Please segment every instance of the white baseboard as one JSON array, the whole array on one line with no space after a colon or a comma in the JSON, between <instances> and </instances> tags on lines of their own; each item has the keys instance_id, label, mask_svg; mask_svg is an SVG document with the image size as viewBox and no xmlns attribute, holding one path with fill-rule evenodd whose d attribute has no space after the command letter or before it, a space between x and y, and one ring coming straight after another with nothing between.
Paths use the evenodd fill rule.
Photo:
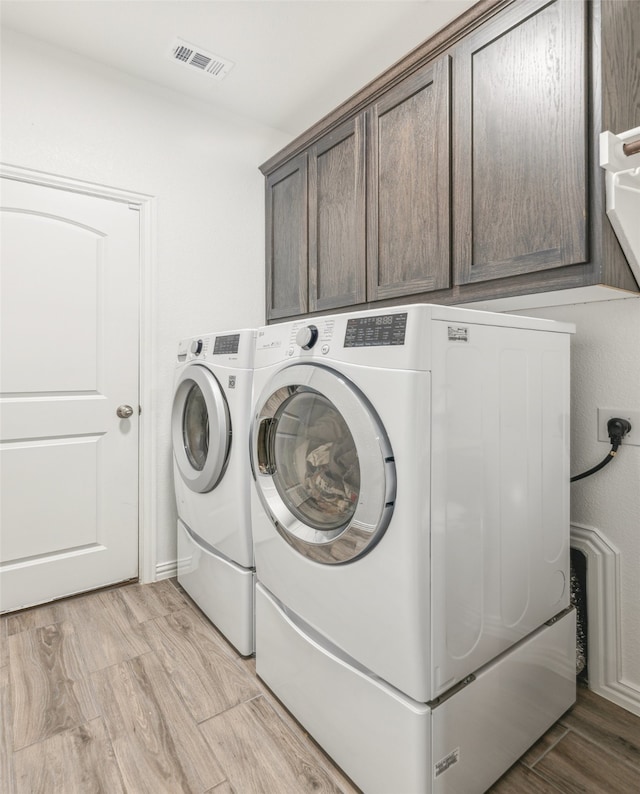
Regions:
<instances>
[{"instance_id":1,"label":"white baseboard","mask_svg":"<svg viewBox=\"0 0 640 794\"><path fill-rule=\"evenodd\" d=\"M619 576L619 551L599 530L588 526L571 524L571 546L585 555L587 568L587 619L588 671L589 689L640 717L640 690L624 681L622 674L621 649L621 620Z\"/></svg>"},{"instance_id":2,"label":"white baseboard","mask_svg":"<svg viewBox=\"0 0 640 794\"><path fill-rule=\"evenodd\" d=\"M155 570L155 580L158 581L162 579L177 577L177 560L173 560L157 564Z\"/></svg>"}]
</instances>

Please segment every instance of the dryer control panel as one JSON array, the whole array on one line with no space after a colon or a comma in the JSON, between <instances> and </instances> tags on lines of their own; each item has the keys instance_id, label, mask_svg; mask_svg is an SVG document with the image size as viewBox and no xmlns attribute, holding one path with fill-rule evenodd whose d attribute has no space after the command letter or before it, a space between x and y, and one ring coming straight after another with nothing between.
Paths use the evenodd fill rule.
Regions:
<instances>
[{"instance_id":1,"label":"dryer control panel","mask_svg":"<svg viewBox=\"0 0 640 794\"><path fill-rule=\"evenodd\" d=\"M236 354L238 353L240 338L240 333L234 334L216 336L214 344L213 355L223 355Z\"/></svg>"}]
</instances>

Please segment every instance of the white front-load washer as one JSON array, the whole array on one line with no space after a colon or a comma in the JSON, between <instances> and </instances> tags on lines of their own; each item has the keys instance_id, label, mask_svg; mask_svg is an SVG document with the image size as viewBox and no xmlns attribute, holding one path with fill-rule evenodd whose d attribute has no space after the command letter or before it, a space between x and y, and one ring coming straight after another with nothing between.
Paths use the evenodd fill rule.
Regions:
<instances>
[{"instance_id":1,"label":"white front-load washer","mask_svg":"<svg viewBox=\"0 0 640 794\"><path fill-rule=\"evenodd\" d=\"M569 608L569 447L569 326L549 321L438 306L418 305L315 318L258 329L255 355L251 447L253 476L252 517L258 584L256 594L256 672L364 792L483 792L571 705L575 696L575 617Z\"/></svg>"},{"instance_id":2,"label":"white front-load washer","mask_svg":"<svg viewBox=\"0 0 640 794\"><path fill-rule=\"evenodd\" d=\"M184 340L178 346L172 414L172 435L175 489L178 515L178 580L205 613L243 656L254 652L254 596L255 574L251 531L249 490L251 477L248 450L255 329L242 329L209 334Z\"/></svg>"}]
</instances>

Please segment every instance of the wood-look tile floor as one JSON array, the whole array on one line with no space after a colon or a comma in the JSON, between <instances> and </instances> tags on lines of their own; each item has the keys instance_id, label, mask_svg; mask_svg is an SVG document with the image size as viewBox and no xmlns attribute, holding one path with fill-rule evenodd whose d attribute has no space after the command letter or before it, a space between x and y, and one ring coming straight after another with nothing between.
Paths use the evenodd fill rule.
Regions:
<instances>
[{"instance_id":1,"label":"wood-look tile floor","mask_svg":"<svg viewBox=\"0 0 640 794\"><path fill-rule=\"evenodd\" d=\"M64 600L0 618L0 791L4 794L147 794L299 794L312 793L355 794L359 790L341 773L256 677L254 661L240 658L172 579L149 585L127 585ZM599 794L633 794L640 791L640 719L580 687L578 703L490 789L496 794L550 794L554 792L591 792Z\"/></svg>"}]
</instances>

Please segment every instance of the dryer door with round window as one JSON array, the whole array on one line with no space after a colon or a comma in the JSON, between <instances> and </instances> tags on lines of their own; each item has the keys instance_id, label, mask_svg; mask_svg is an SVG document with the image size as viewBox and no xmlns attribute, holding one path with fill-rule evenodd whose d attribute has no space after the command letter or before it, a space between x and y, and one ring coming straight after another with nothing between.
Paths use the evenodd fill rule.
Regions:
<instances>
[{"instance_id":1,"label":"dryer door with round window","mask_svg":"<svg viewBox=\"0 0 640 794\"><path fill-rule=\"evenodd\" d=\"M342 375L326 367L310 364L299 364L286 368L276 375L258 400L253 422L251 448L253 471L260 498L274 526L284 539L300 553L318 562L336 564L354 560L371 549L384 533L392 514L396 488L395 467L392 450L379 418L363 394Z\"/></svg>"},{"instance_id":2,"label":"dryer door with round window","mask_svg":"<svg viewBox=\"0 0 640 794\"><path fill-rule=\"evenodd\" d=\"M172 413L172 436L174 456L182 479L193 492L204 493L212 490L222 478L228 461L231 442L231 425L228 406L223 392L216 378L208 368L199 364L191 364L184 369L176 384Z\"/></svg>"}]
</instances>

